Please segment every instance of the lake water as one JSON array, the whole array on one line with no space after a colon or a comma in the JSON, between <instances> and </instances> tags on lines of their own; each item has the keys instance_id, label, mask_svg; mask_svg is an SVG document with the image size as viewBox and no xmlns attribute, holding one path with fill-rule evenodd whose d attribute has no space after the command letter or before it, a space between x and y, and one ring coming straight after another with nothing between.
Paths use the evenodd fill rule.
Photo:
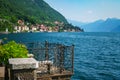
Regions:
<instances>
[{"instance_id":1,"label":"lake water","mask_svg":"<svg viewBox=\"0 0 120 80\"><path fill-rule=\"evenodd\" d=\"M18 42L34 42L38 41L43 42L46 40L50 42L60 43L68 45L74 44L75 45L74 62L74 74L72 78L72 80L120 80L120 33L19 33L15 34L0 34L0 38L8 38L8 40L14 40Z\"/></svg>"}]
</instances>

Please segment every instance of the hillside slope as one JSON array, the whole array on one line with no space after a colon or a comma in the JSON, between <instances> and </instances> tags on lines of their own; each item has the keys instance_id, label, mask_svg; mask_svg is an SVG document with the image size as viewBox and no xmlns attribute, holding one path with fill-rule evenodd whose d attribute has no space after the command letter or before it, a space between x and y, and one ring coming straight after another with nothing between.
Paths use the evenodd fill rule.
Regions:
<instances>
[{"instance_id":1,"label":"hillside slope","mask_svg":"<svg viewBox=\"0 0 120 80\"><path fill-rule=\"evenodd\" d=\"M29 22L33 24L36 23L41 23L46 21L47 22L59 21L62 22L67 23L67 21L60 13L56 11L52 8L45 2L42 0L0 0L0 19L5 19L9 20L9 21L14 23L19 19L21 19L25 21L25 22Z\"/></svg>"}]
</instances>

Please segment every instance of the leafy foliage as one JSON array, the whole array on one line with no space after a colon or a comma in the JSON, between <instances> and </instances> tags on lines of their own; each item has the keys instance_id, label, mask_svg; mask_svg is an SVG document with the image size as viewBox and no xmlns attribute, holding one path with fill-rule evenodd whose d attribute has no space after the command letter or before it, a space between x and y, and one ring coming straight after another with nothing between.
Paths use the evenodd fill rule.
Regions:
<instances>
[{"instance_id":1,"label":"leafy foliage","mask_svg":"<svg viewBox=\"0 0 120 80\"><path fill-rule=\"evenodd\" d=\"M11 31L12 33L13 28L13 24L7 20L0 20L0 31L5 31L6 29L7 27L10 33Z\"/></svg>"},{"instance_id":2,"label":"leafy foliage","mask_svg":"<svg viewBox=\"0 0 120 80\"><path fill-rule=\"evenodd\" d=\"M5 63L3 64L8 64L8 59L11 58L26 58L28 53L28 51L26 47L25 46L25 45L17 43L14 41L9 41L11 42L6 43L8 44L0 45L0 64Z\"/></svg>"},{"instance_id":3,"label":"leafy foliage","mask_svg":"<svg viewBox=\"0 0 120 80\"><path fill-rule=\"evenodd\" d=\"M0 0L0 19L5 19L12 23L16 24L17 20L19 19L23 20L27 23L28 22L32 24L38 23L42 23L47 21L50 22L58 21L62 22L67 23L67 20L62 15L52 8L46 3L42 0ZM6 26L10 26L8 25L3 25ZM0 29L2 26L1 24Z\"/></svg>"}]
</instances>

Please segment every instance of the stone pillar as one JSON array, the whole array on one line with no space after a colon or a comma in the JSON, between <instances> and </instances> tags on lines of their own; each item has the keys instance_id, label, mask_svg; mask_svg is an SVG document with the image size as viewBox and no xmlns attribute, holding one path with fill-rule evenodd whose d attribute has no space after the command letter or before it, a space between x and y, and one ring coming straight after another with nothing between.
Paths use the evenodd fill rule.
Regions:
<instances>
[{"instance_id":1,"label":"stone pillar","mask_svg":"<svg viewBox=\"0 0 120 80\"><path fill-rule=\"evenodd\" d=\"M5 67L0 67L0 80L4 80L5 76Z\"/></svg>"},{"instance_id":2,"label":"stone pillar","mask_svg":"<svg viewBox=\"0 0 120 80\"><path fill-rule=\"evenodd\" d=\"M19 79L28 80L36 80L36 75L35 71L38 67L38 62L33 58L11 58L10 60L9 58L10 70L10 78L11 76L10 80L21 80Z\"/></svg>"}]
</instances>

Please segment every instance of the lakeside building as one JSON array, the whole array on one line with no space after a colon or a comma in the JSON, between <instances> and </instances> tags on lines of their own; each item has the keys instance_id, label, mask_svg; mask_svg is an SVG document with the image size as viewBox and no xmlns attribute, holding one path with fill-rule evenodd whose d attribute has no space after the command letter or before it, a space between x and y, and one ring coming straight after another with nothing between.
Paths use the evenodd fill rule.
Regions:
<instances>
[{"instance_id":1,"label":"lakeside building","mask_svg":"<svg viewBox=\"0 0 120 80\"><path fill-rule=\"evenodd\" d=\"M30 26L26 25L25 25L24 21L20 20L18 20L18 26L16 26L14 27L14 31L15 33L20 32L60 32L58 31L62 32L60 31L65 32L77 32L81 31L76 28L70 28L72 27L69 28L65 28L64 30L63 23L61 23L57 21L54 22L55 26L47 26L44 24L28 25ZM27 24L28 24L28 23L27 22Z\"/></svg>"}]
</instances>

